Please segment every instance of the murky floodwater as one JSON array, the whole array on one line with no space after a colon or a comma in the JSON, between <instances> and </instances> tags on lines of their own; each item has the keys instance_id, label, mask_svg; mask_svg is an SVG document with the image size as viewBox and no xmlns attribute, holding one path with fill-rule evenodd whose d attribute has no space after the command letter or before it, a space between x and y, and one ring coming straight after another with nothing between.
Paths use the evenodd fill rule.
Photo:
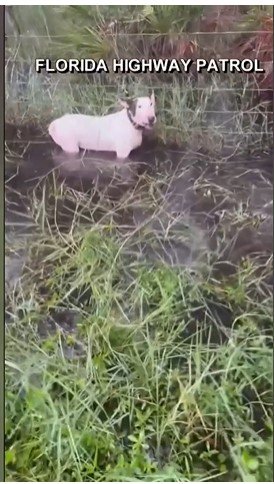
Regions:
<instances>
[{"instance_id":1,"label":"murky floodwater","mask_svg":"<svg viewBox=\"0 0 274 484\"><path fill-rule=\"evenodd\" d=\"M142 237L136 236L136 243L131 244L129 257L141 258L147 261L163 260L168 264L202 268L203 261L208 262L208 253L217 254L214 261L217 271L229 272L242 257L253 256L268 257L272 252L272 239L273 227L272 208L273 204L272 161L270 156L238 158L234 156L219 160L200 154L147 146L135 151L129 162L118 164L113 157L106 154L90 153L72 157L64 154L46 139L31 136L32 141L23 137L21 131L7 129L8 149L6 153L6 240L16 241L16 247L37 229L37 221L33 217L33 204L40 201L32 197L34 188L39 199L43 198L54 207L54 222L62 232L70 228L75 212L76 200L80 201L82 192L89 193L90 200L102 207L108 199L116 203L116 209L109 203L108 210L98 211L97 217L106 217L106 213L115 218L121 229L136 234L142 232ZM14 286L20 277L25 261L24 243L21 249L6 254L6 284ZM72 190L71 200L50 198L49 191L56 185L64 184ZM83 209L83 224L87 221Z\"/></svg>"},{"instance_id":2,"label":"murky floodwater","mask_svg":"<svg viewBox=\"0 0 274 484\"><path fill-rule=\"evenodd\" d=\"M7 145L12 152L6 152L6 225L7 237L14 237L29 231L34 223L30 215L31 211L29 194L32 189L52 174L57 174L59 181L79 192L92 191L116 199L126 198L129 191L134 191L134 200L129 210L124 210L124 219L121 223L135 226L147 224L165 239L159 249L158 257L163 257L170 263L190 264L208 246L214 248L218 224L224 224L225 218L237 215L239 223L227 238L234 239L233 247L228 256L235 262L240 257L256 252L272 252L272 211L273 197L272 174L272 161L270 156L244 159L230 158L223 160L208 160L206 156L188 152L158 150L154 148L140 149L133 153L130 162L118 165L114 159L105 154L87 154L74 157L65 155L44 139L38 138L32 142L17 139ZM140 176L149 173L157 182L157 208L143 205L141 195L151 189L151 182L145 180L144 175L140 184ZM188 226L188 240L179 241L178 232ZM255 228L248 221L248 215L258 220ZM8 269L5 276L11 277ZM139 188L138 194L136 188L137 184Z\"/></svg>"}]
</instances>

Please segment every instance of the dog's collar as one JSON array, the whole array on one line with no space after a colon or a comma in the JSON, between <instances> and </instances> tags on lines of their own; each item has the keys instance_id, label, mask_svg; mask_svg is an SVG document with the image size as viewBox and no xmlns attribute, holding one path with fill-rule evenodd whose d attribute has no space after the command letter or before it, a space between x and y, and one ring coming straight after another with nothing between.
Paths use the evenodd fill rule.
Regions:
<instances>
[{"instance_id":1,"label":"dog's collar","mask_svg":"<svg viewBox=\"0 0 274 484\"><path fill-rule=\"evenodd\" d=\"M143 130L146 128L140 125L135 122L132 116L132 114L128 108L127 111L128 118L131 123L136 130Z\"/></svg>"}]
</instances>

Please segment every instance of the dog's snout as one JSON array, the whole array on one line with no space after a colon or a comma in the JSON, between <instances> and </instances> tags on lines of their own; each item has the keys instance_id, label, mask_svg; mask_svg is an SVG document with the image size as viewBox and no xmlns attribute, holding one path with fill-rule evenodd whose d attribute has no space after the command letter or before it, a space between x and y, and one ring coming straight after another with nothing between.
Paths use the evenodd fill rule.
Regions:
<instances>
[{"instance_id":1,"label":"dog's snout","mask_svg":"<svg viewBox=\"0 0 274 484\"><path fill-rule=\"evenodd\" d=\"M156 120L155 116L151 116L153 117L149 117L148 120L151 125L155 123L155 118Z\"/></svg>"}]
</instances>

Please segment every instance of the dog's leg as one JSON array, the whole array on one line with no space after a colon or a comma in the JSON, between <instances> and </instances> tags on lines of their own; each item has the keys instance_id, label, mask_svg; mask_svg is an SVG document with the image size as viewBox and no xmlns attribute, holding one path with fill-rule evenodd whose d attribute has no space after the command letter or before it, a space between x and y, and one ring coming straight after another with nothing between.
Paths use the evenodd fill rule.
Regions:
<instances>
[{"instance_id":1,"label":"dog's leg","mask_svg":"<svg viewBox=\"0 0 274 484\"><path fill-rule=\"evenodd\" d=\"M77 154L79 153L79 149L78 145L74 143L69 143L71 144L66 143L64 146L60 145L64 152L68 153L69 154Z\"/></svg>"},{"instance_id":2,"label":"dog's leg","mask_svg":"<svg viewBox=\"0 0 274 484\"><path fill-rule=\"evenodd\" d=\"M128 158L131 151L132 150L130 150L126 148L120 148L116 150L116 155L118 160L123 161L124 161Z\"/></svg>"},{"instance_id":3,"label":"dog's leg","mask_svg":"<svg viewBox=\"0 0 274 484\"><path fill-rule=\"evenodd\" d=\"M56 126L56 122L53 122L49 127L49 133L55 143L62 148L63 151L70 154L75 154L79 153L79 146L77 141L72 137L71 137L69 133L64 134L64 132L60 131L60 127Z\"/></svg>"},{"instance_id":4,"label":"dog's leg","mask_svg":"<svg viewBox=\"0 0 274 484\"><path fill-rule=\"evenodd\" d=\"M79 152L79 146L75 139L69 139L68 135L64 136L59 136L55 141L62 149L65 152L69 154L78 154Z\"/></svg>"}]
</instances>

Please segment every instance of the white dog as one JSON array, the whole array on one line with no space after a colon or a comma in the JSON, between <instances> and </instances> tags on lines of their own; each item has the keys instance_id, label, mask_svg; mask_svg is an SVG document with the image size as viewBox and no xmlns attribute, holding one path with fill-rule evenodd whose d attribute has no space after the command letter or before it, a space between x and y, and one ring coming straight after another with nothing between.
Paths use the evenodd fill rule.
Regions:
<instances>
[{"instance_id":1,"label":"white dog","mask_svg":"<svg viewBox=\"0 0 274 484\"><path fill-rule=\"evenodd\" d=\"M153 92L150 97L140 97L130 102L119 101L123 108L121 111L104 116L93 116L77 114L67 114L62 117L55 120L49 125L49 133L53 140L57 144L67 153L78 153L80 148L86 150L116 152L117 159L125 159L129 156L130 152L141 145L144 129L151 129L156 122L155 107L155 97Z\"/></svg>"}]
</instances>

